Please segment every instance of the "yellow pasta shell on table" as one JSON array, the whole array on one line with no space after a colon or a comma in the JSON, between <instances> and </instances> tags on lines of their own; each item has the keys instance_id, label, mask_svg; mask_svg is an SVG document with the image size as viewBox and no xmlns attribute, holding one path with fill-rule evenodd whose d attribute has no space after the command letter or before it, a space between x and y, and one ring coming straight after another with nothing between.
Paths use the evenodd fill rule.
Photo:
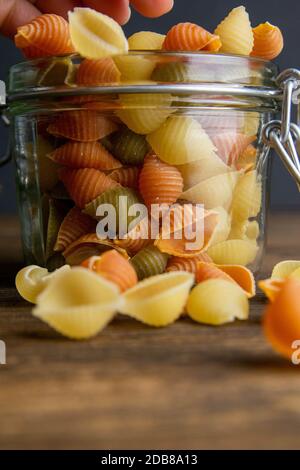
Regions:
<instances>
[{"instance_id":1,"label":"yellow pasta shell on table","mask_svg":"<svg viewBox=\"0 0 300 470\"><path fill-rule=\"evenodd\" d=\"M254 37L250 21L249 16L244 6L239 6L241 7L234 8L229 14L218 26L214 33L220 37L222 44L222 46L219 52L233 54L250 55L254 44Z\"/></svg>"},{"instance_id":2,"label":"yellow pasta shell on table","mask_svg":"<svg viewBox=\"0 0 300 470\"><path fill-rule=\"evenodd\" d=\"M246 266L250 264L254 261L256 256L258 252L258 247L253 241L245 240L227 240L211 247L207 251L208 255L213 259L214 263L221 265L225 264L228 265L239 265Z\"/></svg>"},{"instance_id":3,"label":"yellow pasta shell on table","mask_svg":"<svg viewBox=\"0 0 300 470\"><path fill-rule=\"evenodd\" d=\"M125 55L121 56L115 56L114 61L119 70L121 74L121 82L139 82L146 81L150 80L153 71L155 67L155 61L146 58L139 55Z\"/></svg>"},{"instance_id":4,"label":"yellow pasta shell on table","mask_svg":"<svg viewBox=\"0 0 300 470\"><path fill-rule=\"evenodd\" d=\"M222 207L218 207L213 209L213 213L214 212L218 214L218 222L216 227L211 238L209 245L212 246L227 240L231 230L231 214L226 210Z\"/></svg>"},{"instance_id":5,"label":"yellow pasta shell on table","mask_svg":"<svg viewBox=\"0 0 300 470\"><path fill-rule=\"evenodd\" d=\"M122 298L119 294L119 290L117 286L98 275L84 268L78 267L65 272L55 279L52 280L42 294L37 298L37 305L32 314L45 322L58 332L67 337L73 339L86 339L94 336L102 330L111 320L116 312L122 306Z\"/></svg>"},{"instance_id":6,"label":"yellow pasta shell on table","mask_svg":"<svg viewBox=\"0 0 300 470\"><path fill-rule=\"evenodd\" d=\"M129 50L161 50L164 40L166 36L165 35L150 31L140 31L133 34L128 38L128 42Z\"/></svg>"},{"instance_id":7,"label":"yellow pasta shell on table","mask_svg":"<svg viewBox=\"0 0 300 470\"><path fill-rule=\"evenodd\" d=\"M71 12L69 12L69 20L71 40L76 51L83 57L91 59L99 59L105 57L126 53L128 52L128 45L127 40L121 27L117 22L108 16L89 8L76 8Z\"/></svg>"},{"instance_id":8,"label":"yellow pasta shell on table","mask_svg":"<svg viewBox=\"0 0 300 470\"><path fill-rule=\"evenodd\" d=\"M182 193L181 198L190 202L204 205L206 209L212 209L215 207L222 207L228 210L232 202L233 192L240 176L240 172L233 171L227 173L218 175L201 182L188 190Z\"/></svg>"},{"instance_id":9,"label":"yellow pasta shell on table","mask_svg":"<svg viewBox=\"0 0 300 470\"><path fill-rule=\"evenodd\" d=\"M186 272L173 272L151 277L139 283L124 294L124 304L121 309L121 313L128 315L148 325L158 327L166 326L177 320L182 313L185 305L188 298L189 292L194 282L194 275Z\"/></svg>"},{"instance_id":10,"label":"yellow pasta shell on table","mask_svg":"<svg viewBox=\"0 0 300 470\"><path fill-rule=\"evenodd\" d=\"M70 267L66 265L50 274L47 269L35 265L31 265L22 269L17 273L15 281L16 288L21 296L22 297L29 302L35 303L38 296L44 289L49 281L55 277L60 273L70 269Z\"/></svg>"},{"instance_id":11,"label":"yellow pasta shell on table","mask_svg":"<svg viewBox=\"0 0 300 470\"><path fill-rule=\"evenodd\" d=\"M118 110L116 114L127 126L131 130L139 134L148 134L153 132L159 128L165 121L170 114L176 110L171 108L172 98L172 95L162 94L123 94L119 96L119 100L123 109Z\"/></svg>"},{"instance_id":12,"label":"yellow pasta shell on table","mask_svg":"<svg viewBox=\"0 0 300 470\"><path fill-rule=\"evenodd\" d=\"M212 153L209 158L205 158L198 161L178 166L178 170L180 171L184 181L184 189L185 191L195 186L201 182L210 178L227 172L231 172L233 170L225 164L216 154Z\"/></svg>"},{"instance_id":13,"label":"yellow pasta shell on table","mask_svg":"<svg viewBox=\"0 0 300 470\"><path fill-rule=\"evenodd\" d=\"M285 260L275 265L272 272L271 279L287 278L288 277L293 274L296 270L300 268L300 261L298 260Z\"/></svg>"},{"instance_id":14,"label":"yellow pasta shell on table","mask_svg":"<svg viewBox=\"0 0 300 470\"><path fill-rule=\"evenodd\" d=\"M147 141L160 159L172 165L180 165L210 157L215 148L211 140L202 127L196 120L190 117L176 116L170 116L159 129L147 136Z\"/></svg>"},{"instance_id":15,"label":"yellow pasta shell on table","mask_svg":"<svg viewBox=\"0 0 300 470\"><path fill-rule=\"evenodd\" d=\"M187 303L187 313L195 322L217 326L232 322L236 319L241 320L247 320L249 315L249 302L246 294L240 287L233 282L221 279L211 279L199 284L192 290Z\"/></svg>"},{"instance_id":16,"label":"yellow pasta shell on table","mask_svg":"<svg viewBox=\"0 0 300 470\"><path fill-rule=\"evenodd\" d=\"M261 209L262 203L262 184L256 170L249 172L244 174L238 181L234 191L233 197L232 208L233 220L234 222L247 219L251 217L256 217L259 213Z\"/></svg>"}]
</instances>

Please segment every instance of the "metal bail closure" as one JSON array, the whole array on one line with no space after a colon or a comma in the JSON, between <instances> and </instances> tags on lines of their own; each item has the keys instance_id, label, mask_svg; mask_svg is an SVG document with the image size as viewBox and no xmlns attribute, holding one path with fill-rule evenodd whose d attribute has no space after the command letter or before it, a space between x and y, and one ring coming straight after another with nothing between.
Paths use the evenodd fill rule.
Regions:
<instances>
[{"instance_id":1,"label":"metal bail closure","mask_svg":"<svg viewBox=\"0 0 300 470\"><path fill-rule=\"evenodd\" d=\"M266 144L275 149L288 171L295 180L300 192L300 159L298 154L297 143L299 148L300 141L300 127L291 122L292 104L297 104L293 98L297 96L297 91L300 90L300 71L293 69L287 69L278 76L277 81L278 86L282 88L283 92L282 115L280 120L272 121L265 125L263 131L263 138Z\"/></svg>"},{"instance_id":2,"label":"metal bail closure","mask_svg":"<svg viewBox=\"0 0 300 470\"><path fill-rule=\"evenodd\" d=\"M5 113L6 107L6 89L5 84L4 82L0 80L0 117L4 124L7 126L10 124L9 120ZM8 148L6 152L3 156L0 156L0 166L4 165L10 160L11 156L9 145L8 144Z\"/></svg>"}]
</instances>

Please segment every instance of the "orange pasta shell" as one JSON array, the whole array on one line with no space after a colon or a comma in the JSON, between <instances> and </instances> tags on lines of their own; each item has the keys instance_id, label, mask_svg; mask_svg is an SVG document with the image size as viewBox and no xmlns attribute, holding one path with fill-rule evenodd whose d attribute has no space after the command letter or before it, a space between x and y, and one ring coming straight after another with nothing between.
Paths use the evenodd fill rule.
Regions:
<instances>
[{"instance_id":1,"label":"orange pasta shell","mask_svg":"<svg viewBox=\"0 0 300 470\"><path fill-rule=\"evenodd\" d=\"M169 259L167 265L166 272L181 271L189 272L195 274L196 274L198 266L198 263L202 261L202 262L211 263L213 262L209 255L205 253L202 253L192 258L184 258L173 256Z\"/></svg>"},{"instance_id":2,"label":"orange pasta shell","mask_svg":"<svg viewBox=\"0 0 300 470\"><path fill-rule=\"evenodd\" d=\"M148 154L144 160L144 164L139 177L139 190L147 207L150 208L152 204L165 204L172 205L179 197L182 193L183 189L183 179L180 172L177 168L162 162L155 154Z\"/></svg>"},{"instance_id":3,"label":"orange pasta shell","mask_svg":"<svg viewBox=\"0 0 300 470\"><path fill-rule=\"evenodd\" d=\"M92 168L104 171L109 171L122 167L121 163L108 152L100 142L68 142L54 151L48 156L55 162L75 169L86 168Z\"/></svg>"},{"instance_id":4,"label":"orange pasta shell","mask_svg":"<svg viewBox=\"0 0 300 470\"><path fill-rule=\"evenodd\" d=\"M235 282L231 277L220 269L215 265L211 263L201 262L199 262L197 267L196 276L196 282L199 283L212 279L221 279L226 280L231 282Z\"/></svg>"},{"instance_id":5,"label":"orange pasta shell","mask_svg":"<svg viewBox=\"0 0 300 470\"><path fill-rule=\"evenodd\" d=\"M163 49L170 51L194 51L207 50L213 52L219 51L222 45L219 37L210 33L203 28L193 23L185 22L187 23L180 23L172 27L167 34L163 44Z\"/></svg>"},{"instance_id":6,"label":"orange pasta shell","mask_svg":"<svg viewBox=\"0 0 300 470\"><path fill-rule=\"evenodd\" d=\"M113 180L117 182L121 185L125 187L134 188L132 189L137 189L138 185L138 179L140 171L140 168L136 167L131 167L127 168L119 168L115 170L109 175Z\"/></svg>"},{"instance_id":7,"label":"orange pasta shell","mask_svg":"<svg viewBox=\"0 0 300 470\"><path fill-rule=\"evenodd\" d=\"M256 140L256 136L248 136L244 134L240 133L232 132L227 132L225 133L221 133L211 136L213 143L217 149L219 157L229 166L234 165L249 145Z\"/></svg>"},{"instance_id":8,"label":"orange pasta shell","mask_svg":"<svg viewBox=\"0 0 300 470\"><path fill-rule=\"evenodd\" d=\"M120 185L114 181L108 176L98 170L88 168L75 170L75 169L62 168L59 172L60 178L77 207L83 209L88 203L107 190Z\"/></svg>"},{"instance_id":9,"label":"orange pasta shell","mask_svg":"<svg viewBox=\"0 0 300 470\"><path fill-rule=\"evenodd\" d=\"M117 130L117 126L107 118L98 114L96 111L84 110L78 111L62 112L55 121L48 126L47 131L51 134L58 137L63 137L74 141L91 142L96 141L104 137Z\"/></svg>"},{"instance_id":10,"label":"orange pasta shell","mask_svg":"<svg viewBox=\"0 0 300 470\"><path fill-rule=\"evenodd\" d=\"M148 218L144 218L139 224L134 227L134 229L129 232L126 236L126 238L120 239L115 240L115 245L124 249L132 256L140 251L151 243L152 243L151 236L151 232L150 223Z\"/></svg>"},{"instance_id":11,"label":"orange pasta shell","mask_svg":"<svg viewBox=\"0 0 300 470\"><path fill-rule=\"evenodd\" d=\"M278 27L266 22L267 23L261 24L253 29L254 41L254 46L252 51L251 56L259 57L268 60L272 60L279 56L283 49L284 45L284 40L281 31Z\"/></svg>"},{"instance_id":12,"label":"orange pasta shell","mask_svg":"<svg viewBox=\"0 0 300 470\"><path fill-rule=\"evenodd\" d=\"M88 86L95 86L107 83L119 82L121 75L115 63L111 57L100 59L96 60L86 59L81 63L77 72L76 81L77 85Z\"/></svg>"},{"instance_id":13,"label":"orange pasta shell","mask_svg":"<svg viewBox=\"0 0 300 470\"><path fill-rule=\"evenodd\" d=\"M56 251L63 251L72 243L83 235L88 233L92 231L96 226L96 222L91 218L87 215L81 212L81 210L74 206L68 213L64 219L60 227L54 249Z\"/></svg>"}]
</instances>

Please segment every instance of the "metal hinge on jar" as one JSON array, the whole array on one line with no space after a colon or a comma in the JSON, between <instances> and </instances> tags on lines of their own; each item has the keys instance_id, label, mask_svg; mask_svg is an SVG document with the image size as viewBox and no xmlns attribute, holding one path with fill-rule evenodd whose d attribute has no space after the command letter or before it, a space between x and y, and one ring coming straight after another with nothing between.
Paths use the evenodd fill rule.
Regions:
<instances>
[{"instance_id":1,"label":"metal hinge on jar","mask_svg":"<svg viewBox=\"0 0 300 470\"><path fill-rule=\"evenodd\" d=\"M6 126L9 126L10 122L6 114L5 115L6 105L6 87L4 82L0 80L0 116L2 120ZM3 156L0 156L0 166L4 165L5 164L9 161L11 157L9 145L8 148L6 152Z\"/></svg>"},{"instance_id":2,"label":"metal hinge on jar","mask_svg":"<svg viewBox=\"0 0 300 470\"><path fill-rule=\"evenodd\" d=\"M278 76L277 80L277 84L283 91L282 113L281 120L274 120L265 125L263 131L263 136L265 143L275 150L283 162L289 172L295 180L300 192L300 161L297 148L300 143L300 127L291 122L292 104L300 104L300 72L296 69L287 69Z\"/></svg>"}]
</instances>

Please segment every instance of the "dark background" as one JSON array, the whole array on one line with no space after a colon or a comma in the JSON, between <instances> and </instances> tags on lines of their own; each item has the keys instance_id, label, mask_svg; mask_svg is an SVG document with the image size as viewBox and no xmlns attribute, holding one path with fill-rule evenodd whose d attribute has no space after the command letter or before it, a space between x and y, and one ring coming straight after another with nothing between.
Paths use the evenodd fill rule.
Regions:
<instances>
[{"instance_id":1,"label":"dark background","mask_svg":"<svg viewBox=\"0 0 300 470\"><path fill-rule=\"evenodd\" d=\"M249 13L253 26L263 22L268 21L279 26L284 34L286 46L284 51L277 61L281 69L289 67L300 67L300 0L242 0ZM128 35L138 30L151 30L164 33L173 25L181 21L189 21L197 23L209 30L213 30L222 18L233 8L241 4L239 1L229 0L175 0L175 5L173 11L158 19L146 19L133 12L130 22L125 26L125 30ZM280 162L278 156L272 156L275 161L273 166L271 199L273 208L287 207L292 208L300 207L300 196L293 181ZM0 213L12 213L16 211L16 203L13 166L10 164L0 170ZM9 40L0 36L0 79L5 79L9 67L21 59L21 55ZM1 155L5 150L7 139L7 131L0 127L0 149Z\"/></svg>"}]
</instances>

